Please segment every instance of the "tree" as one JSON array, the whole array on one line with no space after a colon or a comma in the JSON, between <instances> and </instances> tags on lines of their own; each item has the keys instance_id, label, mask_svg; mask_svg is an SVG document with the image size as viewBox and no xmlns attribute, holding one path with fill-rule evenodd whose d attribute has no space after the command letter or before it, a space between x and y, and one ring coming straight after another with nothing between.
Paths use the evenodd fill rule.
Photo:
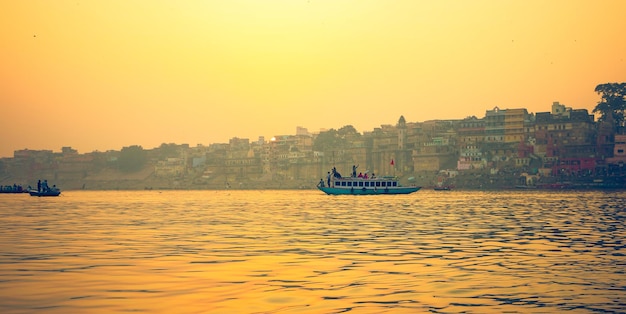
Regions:
<instances>
[{"instance_id":1,"label":"tree","mask_svg":"<svg viewBox=\"0 0 626 314\"><path fill-rule=\"evenodd\" d=\"M352 140L361 136L361 134L351 125L346 125L338 130L332 129L320 133L315 139L313 145L313 149L317 151L329 151L346 148L350 142Z\"/></svg>"},{"instance_id":2,"label":"tree","mask_svg":"<svg viewBox=\"0 0 626 314\"><path fill-rule=\"evenodd\" d=\"M598 121L606 121L611 119L615 122L615 126L618 132L624 125L624 113L626 109L626 83L607 83L603 84L596 85L595 92L601 96L601 99L593 110L592 112L602 114Z\"/></svg>"},{"instance_id":3,"label":"tree","mask_svg":"<svg viewBox=\"0 0 626 314\"><path fill-rule=\"evenodd\" d=\"M162 143L158 149L160 159L165 159L173 157L179 157L179 148L177 144L171 143L170 144Z\"/></svg>"},{"instance_id":4,"label":"tree","mask_svg":"<svg viewBox=\"0 0 626 314\"><path fill-rule=\"evenodd\" d=\"M339 136L337 131L335 129L331 129L325 132L321 132L315 139L313 145L313 149L317 151L329 151L333 149L339 147L343 144Z\"/></svg>"},{"instance_id":5,"label":"tree","mask_svg":"<svg viewBox=\"0 0 626 314\"><path fill-rule=\"evenodd\" d=\"M361 135L352 125L347 125L337 130L338 134L342 139L358 137Z\"/></svg>"},{"instance_id":6,"label":"tree","mask_svg":"<svg viewBox=\"0 0 626 314\"><path fill-rule=\"evenodd\" d=\"M141 170L145 164L147 160L147 154L141 146L135 145L133 146L125 147L120 151L120 155L118 159L118 166L120 171L127 172L133 172Z\"/></svg>"}]
</instances>

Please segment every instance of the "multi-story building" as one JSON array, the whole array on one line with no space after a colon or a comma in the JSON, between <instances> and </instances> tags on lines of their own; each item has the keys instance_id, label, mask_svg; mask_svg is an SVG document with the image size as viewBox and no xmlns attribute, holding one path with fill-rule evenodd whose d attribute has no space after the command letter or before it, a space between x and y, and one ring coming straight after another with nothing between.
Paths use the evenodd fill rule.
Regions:
<instances>
[{"instance_id":1,"label":"multi-story building","mask_svg":"<svg viewBox=\"0 0 626 314\"><path fill-rule=\"evenodd\" d=\"M490 143L516 143L525 140L525 124L529 119L529 114L525 108L515 109L502 109L496 107L492 110L487 110L485 117L485 142Z\"/></svg>"},{"instance_id":2,"label":"multi-story building","mask_svg":"<svg viewBox=\"0 0 626 314\"><path fill-rule=\"evenodd\" d=\"M544 168L551 168L553 173L558 173L592 169L595 167L592 163L596 156L596 130L594 120L594 116L589 114L586 109L573 110L557 102L553 102L551 112L540 112L535 114L534 150L534 154L542 158Z\"/></svg>"},{"instance_id":3,"label":"multi-story building","mask_svg":"<svg viewBox=\"0 0 626 314\"><path fill-rule=\"evenodd\" d=\"M457 140L459 152L459 158L457 164L457 170L482 169L484 166L484 162L481 149L481 145L485 139L485 120L474 116L463 119L459 122L457 132Z\"/></svg>"},{"instance_id":4,"label":"multi-story building","mask_svg":"<svg viewBox=\"0 0 626 314\"><path fill-rule=\"evenodd\" d=\"M394 174L395 170L397 156L396 155L398 148L398 135L397 128L391 125L381 125L381 127L374 129L375 130L367 135L372 138L371 159L373 172L379 175L390 175ZM392 160L394 160L394 165L390 164Z\"/></svg>"},{"instance_id":5,"label":"multi-story building","mask_svg":"<svg viewBox=\"0 0 626 314\"><path fill-rule=\"evenodd\" d=\"M525 140L525 126L529 118L529 114L525 108L521 108L519 109L508 109L504 110L504 143L517 143L521 142Z\"/></svg>"},{"instance_id":6,"label":"multi-story building","mask_svg":"<svg viewBox=\"0 0 626 314\"><path fill-rule=\"evenodd\" d=\"M500 143L504 142L505 136L505 110L501 110L499 107L495 107L494 109L486 111L485 119L485 126L484 143Z\"/></svg>"},{"instance_id":7,"label":"multi-story building","mask_svg":"<svg viewBox=\"0 0 626 314\"><path fill-rule=\"evenodd\" d=\"M416 147L412 152L413 167L414 171L437 171L441 169L455 168L458 160L457 134L455 130L455 121L449 120L435 120L433 121L427 121L423 123L421 129L423 133L420 141Z\"/></svg>"},{"instance_id":8,"label":"multi-story building","mask_svg":"<svg viewBox=\"0 0 626 314\"><path fill-rule=\"evenodd\" d=\"M607 169L610 174L616 174L618 173L622 175L626 172L626 135L616 134L614 137L614 149L613 156L606 159L608 169Z\"/></svg>"},{"instance_id":9,"label":"multi-story building","mask_svg":"<svg viewBox=\"0 0 626 314\"><path fill-rule=\"evenodd\" d=\"M570 154L579 152L572 147L579 146L593 146L596 137L596 133L594 121L594 116L589 114L586 109L573 110L556 102L552 104L552 112L540 112L536 114L534 132L535 130L536 147L535 152L541 156L550 154L554 156L567 151ZM553 151L548 153L546 147L550 141L553 148L561 147L559 153ZM594 153L583 150L583 154ZM570 147L569 150L564 148Z\"/></svg>"}]
</instances>

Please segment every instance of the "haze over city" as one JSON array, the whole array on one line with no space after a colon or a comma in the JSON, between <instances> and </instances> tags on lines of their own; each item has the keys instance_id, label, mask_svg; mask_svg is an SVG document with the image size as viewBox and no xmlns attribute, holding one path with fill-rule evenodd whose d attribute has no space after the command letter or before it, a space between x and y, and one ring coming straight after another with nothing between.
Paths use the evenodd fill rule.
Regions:
<instances>
[{"instance_id":1,"label":"haze over city","mask_svg":"<svg viewBox=\"0 0 626 314\"><path fill-rule=\"evenodd\" d=\"M593 91L597 84L626 81L626 41L621 39L626 28L626 1L314 1L29 1L0 1L0 122L3 132L0 144L0 157L9 157L18 149L58 149L68 145L82 152L116 150L134 144L150 149L164 143L208 144L228 141L232 137L251 138L295 133L296 125L314 131L352 125L362 133L383 124L395 124L402 114L409 122L436 119L459 119L473 115L482 117L488 108L527 108L529 112L549 111L553 101L591 112L601 98Z\"/></svg>"}]
</instances>

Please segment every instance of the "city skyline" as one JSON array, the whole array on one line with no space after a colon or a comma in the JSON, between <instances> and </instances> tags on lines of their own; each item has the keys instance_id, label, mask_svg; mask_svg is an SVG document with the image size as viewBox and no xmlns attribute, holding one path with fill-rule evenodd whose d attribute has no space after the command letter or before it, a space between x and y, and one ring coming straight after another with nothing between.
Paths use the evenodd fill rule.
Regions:
<instances>
[{"instance_id":1,"label":"city skyline","mask_svg":"<svg viewBox=\"0 0 626 314\"><path fill-rule=\"evenodd\" d=\"M209 146L212 144L227 144L234 139L241 139L248 140L252 143L257 141L262 135L253 138L234 136L230 137L226 140L221 142L197 143L194 144L186 142L163 142L153 147L147 147L139 143L130 144L123 147L113 148L105 151L101 150L85 151L81 151L69 145L63 145L55 149L47 149L29 148L19 149L16 151L25 150L39 151L48 150L59 153L65 148L77 151L80 154L111 151L120 151L125 147L134 146L138 146L145 150L159 149L163 144L172 145L189 145L190 148L199 145ZM305 131L310 135L318 134L332 129L337 130L346 126L351 126L351 123L346 125L323 128L316 131L312 131L305 127L301 126L293 126L294 131L281 134L273 134L272 136L263 138L266 144L272 141L275 136L293 136ZM485 110L485 115L472 115L458 119L434 119L422 121L405 121L408 123L423 123L431 121L460 121L474 117L481 119L485 119L487 111L492 111L496 108L501 111L523 109L528 108L500 108L496 107ZM372 129L366 130L355 130L362 135L368 132L372 132L377 128L387 125L396 126L400 117L405 117L401 114L395 122L386 123L382 123ZM585 108L573 108L557 101L550 104L550 107L538 112L552 112L554 104L573 110L577 110L581 109L588 110ZM598 123L599 114L594 114L589 111L587 112L594 117L594 122ZM534 115L536 112L527 111L529 115ZM13 153L11 156L0 156L2 158L13 157Z\"/></svg>"},{"instance_id":2,"label":"city skyline","mask_svg":"<svg viewBox=\"0 0 626 314\"><path fill-rule=\"evenodd\" d=\"M159 3L150 1L54 2L21 1L0 3L0 27L7 30L0 35L0 85L0 124L3 128L0 157L11 157L16 149L57 150L66 145L84 152L115 150L135 144L150 149L164 143L210 144L227 142L231 138L270 138L274 135L292 134L298 125L314 131L352 125L361 133L385 124L395 124L401 115L412 122L480 116L492 108L526 108L530 112L549 112L553 100L575 109L592 110L601 98L593 91L597 84L626 81L626 42L619 40L626 23L621 16L626 9L626 1L543 1L513 2L478 1L472 2L443 1L435 3L408 1L276 1L259 3L254 1Z\"/></svg>"}]
</instances>

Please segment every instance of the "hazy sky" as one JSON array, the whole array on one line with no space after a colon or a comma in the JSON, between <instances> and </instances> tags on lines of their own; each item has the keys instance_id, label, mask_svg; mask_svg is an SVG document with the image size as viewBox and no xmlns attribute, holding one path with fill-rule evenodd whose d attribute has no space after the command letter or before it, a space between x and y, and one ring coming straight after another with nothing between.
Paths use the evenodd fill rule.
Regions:
<instances>
[{"instance_id":1,"label":"hazy sky","mask_svg":"<svg viewBox=\"0 0 626 314\"><path fill-rule=\"evenodd\" d=\"M599 99L593 88L600 83L626 81L626 1L486 1L350 0L159 1L155 0L55 1L0 0L0 157L10 157L16 149L48 149L59 152L62 146L71 146L81 152L120 150L123 146L140 145L148 149L167 143L207 144L226 142L233 137L256 139L261 135L295 134L296 125L315 131L352 125L361 133L384 124L395 124L401 114L410 122L438 119L460 119L473 115L483 117L488 108L526 108L531 112L549 111L554 100L571 107L593 110Z\"/></svg>"}]
</instances>

